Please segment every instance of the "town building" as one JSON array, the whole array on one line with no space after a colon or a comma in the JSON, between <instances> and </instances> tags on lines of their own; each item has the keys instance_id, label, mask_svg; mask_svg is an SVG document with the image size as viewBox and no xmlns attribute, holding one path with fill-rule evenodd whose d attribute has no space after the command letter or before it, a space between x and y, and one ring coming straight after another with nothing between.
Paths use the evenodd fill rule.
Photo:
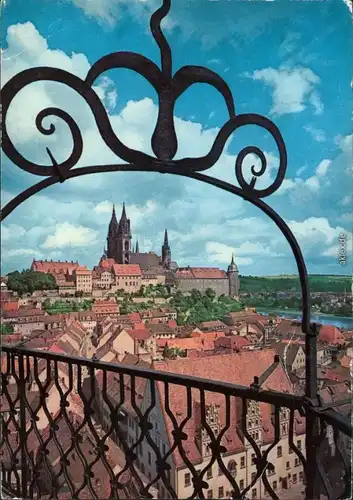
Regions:
<instances>
[{"instance_id":1,"label":"town building","mask_svg":"<svg viewBox=\"0 0 353 500\"><path fill-rule=\"evenodd\" d=\"M73 270L73 275L75 282L76 292L82 292L85 294L91 294L92 292L92 271L87 268L87 266L81 266Z\"/></svg>"},{"instance_id":2,"label":"town building","mask_svg":"<svg viewBox=\"0 0 353 500\"><path fill-rule=\"evenodd\" d=\"M291 392L291 385L279 361L274 356L273 350L254 352L244 352L237 354L161 361L146 365L158 370L179 374L204 377L205 373L211 379L248 385L253 381L254 372L259 375L263 389L284 390ZM249 496L253 499L262 498L265 493L264 486L260 479L251 486L256 476L256 456L252 447L245 436L242 423L243 405L242 400L235 398L231 401L230 421L221 442L226 450L222 455L222 462L231 475L235 476L241 490L250 485ZM192 403L192 410L187 408L187 399L185 395L185 388L171 384L168 395L168 407L179 425L188 416L187 431L183 440L183 447L189 460L198 471L206 468L212 455L210 437L202 423L200 411L201 403L195 392ZM269 453L268 460L271 464L271 469L268 473L268 479L272 487L279 495L293 485L303 483L304 474L302 464L290 447L288 440L290 410L283 409L280 413L280 438L276 445ZM125 418L121 428L125 440L129 443L134 443L139 432L139 420L137 409L143 415L150 406L151 392L147 379L137 378L135 388L135 407L131 405L128 385L124 388L125 396L122 410ZM166 406L164 384L157 382L157 398L153 409L149 410L150 436L160 451L161 455L165 456L173 445L174 425L165 410ZM251 435L263 453L274 440L274 418L272 406L250 400L247 404L246 429ZM178 498L188 498L193 492L192 475L176 447L166 460L170 467L168 478ZM216 437L226 424L224 396L216 393L206 393L206 422ZM206 498L229 498L232 490L229 481L216 461L208 470L204 477L208 484ZM156 463L153 450L147 442L143 440L138 448L138 465L148 478L157 477ZM103 419L102 427L109 429L110 424L108 408L101 391L102 382L97 374L96 404ZM305 454L305 420L297 413L295 417L294 443ZM119 379L115 374L111 374L107 386L108 397L114 405L121 401ZM160 498L169 498L162 480L156 483Z\"/></svg>"}]
</instances>

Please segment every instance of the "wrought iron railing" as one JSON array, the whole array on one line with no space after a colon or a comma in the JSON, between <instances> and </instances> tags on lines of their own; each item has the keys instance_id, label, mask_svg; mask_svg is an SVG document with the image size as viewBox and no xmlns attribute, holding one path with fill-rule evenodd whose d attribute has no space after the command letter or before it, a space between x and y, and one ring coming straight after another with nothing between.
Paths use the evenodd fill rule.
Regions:
<instances>
[{"instance_id":1,"label":"wrought iron railing","mask_svg":"<svg viewBox=\"0 0 353 500\"><path fill-rule=\"evenodd\" d=\"M249 387L181 375L121 364L111 364L57 354L7 346L3 346L2 399L2 485L10 493L24 499L50 498L54 499L69 498L113 499L126 498L202 498L220 498L219 493L235 498L281 498L279 475L282 468L282 483L292 477L294 491L307 489L307 498L316 498L322 492L330 499L349 498L351 469L348 445L352 436L350 422L333 409L324 407L318 412L301 396L260 389L257 380ZM260 425L269 433L257 440L249 428L250 404L253 400L266 405L270 419ZM315 442L317 462L309 465L305 445L305 419L309 414L313 415L320 439ZM220 416L217 425L206 415L211 402L219 408ZM333 425L333 443L327 437L327 425ZM289 424L283 433L283 408L288 410L285 421ZM314 466L319 475L311 476ZM314 496L308 496L308 491L314 491Z\"/></svg>"}]
</instances>

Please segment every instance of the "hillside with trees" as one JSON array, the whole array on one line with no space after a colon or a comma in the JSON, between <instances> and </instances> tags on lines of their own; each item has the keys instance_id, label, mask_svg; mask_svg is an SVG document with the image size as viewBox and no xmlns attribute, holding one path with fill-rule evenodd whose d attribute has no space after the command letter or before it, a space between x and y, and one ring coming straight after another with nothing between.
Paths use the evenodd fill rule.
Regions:
<instances>
[{"instance_id":1,"label":"hillside with trees","mask_svg":"<svg viewBox=\"0 0 353 500\"><path fill-rule=\"evenodd\" d=\"M257 293L266 292L270 293L275 292L300 292L300 284L299 277L295 275L281 275L277 276L258 277L254 276L240 276L240 292ZM351 277L342 275L309 275L309 284L311 292L325 292L342 293L346 290L349 291L351 287Z\"/></svg>"},{"instance_id":2,"label":"hillside with trees","mask_svg":"<svg viewBox=\"0 0 353 500\"><path fill-rule=\"evenodd\" d=\"M16 271L12 272L7 275L8 279L7 284L8 289L18 293L21 296L27 293L33 294L32 293L37 290L49 290L56 289L57 285L54 276L50 274L44 273L28 270L23 270L22 272Z\"/></svg>"},{"instance_id":3,"label":"hillside with trees","mask_svg":"<svg viewBox=\"0 0 353 500\"><path fill-rule=\"evenodd\" d=\"M178 325L198 323L217 320L221 320L226 316L228 312L236 312L244 309L241 303L231 297L224 295L217 297L213 289L207 289L204 294L194 288L188 295L177 290L170 303L170 307L174 307L178 312Z\"/></svg>"}]
</instances>

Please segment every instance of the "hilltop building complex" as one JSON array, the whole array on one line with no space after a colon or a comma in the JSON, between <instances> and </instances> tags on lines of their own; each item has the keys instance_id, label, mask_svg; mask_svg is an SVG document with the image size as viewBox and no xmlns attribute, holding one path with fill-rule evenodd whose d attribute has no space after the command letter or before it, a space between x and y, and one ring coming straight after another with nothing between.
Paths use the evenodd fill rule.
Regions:
<instances>
[{"instance_id":1,"label":"hilltop building complex","mask_svg":"<svg viewBox=\"0 0 353 500\"><path fill-rule=\"evenodd\" d=\"M98 264L91 270L77 262L40 261L34 260L31 267L32 271L38 271L52 274L55 278L61 295L73 295L77 292L90 293L94 290L113 290L123 289L127 292L132 293L137 292L142 286L155 285L164 285L171 289L189 292L194 289L204 292L209 288L213 289L217 295L228 295L236 297L239 293L239 272L233 255L231 262L226 272L218 268L202 267L179 267L177 263L172 260L172 253L166 228L160 256L153 252L140 252L138 240L133 249L132 240L131 224L126 212L125 204L123 204L122 212L119 222L116 216L115 206L113 206L112 214L108 229L106 248Z\"/></svg>"}]
</instances>

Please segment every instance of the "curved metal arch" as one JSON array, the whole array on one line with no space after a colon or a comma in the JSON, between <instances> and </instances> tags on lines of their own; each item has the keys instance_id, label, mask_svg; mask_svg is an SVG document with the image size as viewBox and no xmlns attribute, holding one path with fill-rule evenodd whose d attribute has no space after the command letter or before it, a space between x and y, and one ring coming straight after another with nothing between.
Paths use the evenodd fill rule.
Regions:
<instances>
[{"instance_id":1,"label":"curved metal arch","mask_svg":"<svg viewBox=\"0 0 353 500\"><path fill-rule=\"evenodd\" d=\"M129 171L159 172L184 176L210 184L239 196L261 209L277 225L289 244L297 264L301 287L303 313L302 318L302 328L306 335L307 372L306 377L306 396L313 402L316 398L316 333L310 326L310 303L307 271L301 250L293 234L282 218L261 199L275 192L283 182L287 165L286 147L280 131L272 121L260 115L251 113L236 115L234 101L231 90L223 78L210 69L199 66L183 66L173 74L171 49L161 27L161 22L168 15L172 0L161 0L162 4L152 15L150 21L151 33L159 48L161 57L161 68L145 56L131 52L116 52L105 56L93 64L84 80L64 70L49 67L33 68L22 71L5 84L1 92L2 100L2 149L9 159L21 169L47 178L22 192L7 204L2 211L2 221L24 201L45 188L67 179L98 172ZM16 95L27 85L37 81L50 81L64 84L77 92L90 107L102 139L111 151L127 163L114 165L99 165L76 168L83 152L83 143L81 131L74 119L65 111L54 107L43 109L36 117L36 128L44 135L55 134L55 125L44 126L43 121L51 116L61 119L68 125L73 141L72 151L65 161L58 164L48 147L46 149L52 164L47 166L39 165L29 161L17 150L7 132L6 119L9 108ZM159 104L158 118L151 140L154 156L127 147L113 131L107 111L93 88L94 83L106 70L119 67L135 71L149 81L157 92ZM206 83L214 87L223 96L230 118L220 129L209 152L202 157L173 160L178 148L174 122L174 107L178 97L195 83ZM267 189L256 189L256 180L266 172L267 162L264 152L255 146L249 146L240 151L236 159L235 172L240 188L228 183L200 173L212 167L220 157L229 138L239 128L249 124L260 126L270 133L277 145L279 156L279 166L276 178ZM244 159L250 154L256 155L262 164L258 172L253 164L251 169L252 179L249 184L245 179L243 173Z\"/></svg>"},{"instance_id":2,"label":"curved metal arch","mask_svg":"<svg viewBox=\"0 0 353 500\"><path fill-rule=\"evenodd\" d=\"M164 167L159 166L143 165L118 164L114 165L95 165L72 170L67 173L66 179L68 179L96 173L115 172L158 172L164 174L172 174L197 180L242 197L264 212L277 226L286 239L292 251L295 258L302 290L303 311L302 320L302 328L304 332L309 332L310 326L309 292L307 272L305 262L299 245L290 229L283 219L267 204L259 198L255 197L251 193L229 183L198 172L193 172L166 166ZM58 175L47 178L24 191L9 202L7 204L2 211L2 221L22 203L35 194L62 181Z\"/></svg>"}]
</instances>

